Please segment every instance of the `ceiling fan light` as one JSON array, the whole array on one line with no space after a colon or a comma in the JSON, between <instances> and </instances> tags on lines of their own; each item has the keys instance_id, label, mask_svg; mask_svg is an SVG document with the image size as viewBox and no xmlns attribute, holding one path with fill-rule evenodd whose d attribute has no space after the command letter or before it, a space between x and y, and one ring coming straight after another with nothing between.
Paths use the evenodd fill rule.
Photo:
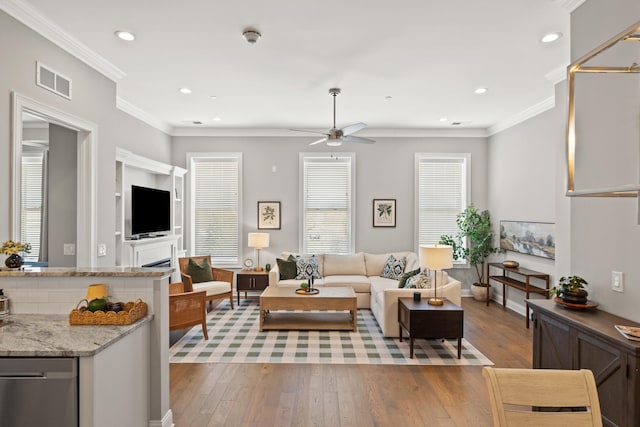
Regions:
<instances>
[{"instance_id":1,"label":"ceiling fan light","mask_svg":"<svg viewBox=\"0 0 640 427\"><path fill-rule=\"evenodd\" d=\"M343 145L342 144L342 140L340 139L333 139L327 141L327 146L335 147Z\"/></svg>"}]
</instances>

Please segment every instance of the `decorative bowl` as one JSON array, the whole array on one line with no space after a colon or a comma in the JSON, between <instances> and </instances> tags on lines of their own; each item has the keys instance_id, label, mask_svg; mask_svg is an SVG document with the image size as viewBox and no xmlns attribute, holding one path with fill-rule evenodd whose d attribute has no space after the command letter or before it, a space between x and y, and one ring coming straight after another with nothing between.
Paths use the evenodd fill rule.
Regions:
<instances>
[{"instance_id":1,"label":"decorative bowl","mask_svg":"<svg viewBox=\"0 0 640 427\"><path fill-rule=\"evenodd\" d=\"M506 260L502 263L504 267L513 268L517 268L519 267L519 263L516 261L510 260Z\"/></svg>"}]
</instances>

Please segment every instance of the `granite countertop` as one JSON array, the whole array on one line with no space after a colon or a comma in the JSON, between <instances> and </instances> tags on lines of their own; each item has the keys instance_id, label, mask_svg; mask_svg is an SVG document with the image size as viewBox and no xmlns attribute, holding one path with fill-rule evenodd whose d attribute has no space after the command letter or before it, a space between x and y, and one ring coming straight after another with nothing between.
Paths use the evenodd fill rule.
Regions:
<instances>
[{"instance_id":1,"label":"granite countertop","mask_svg":"<svg viewBox=\"0 0 640 427\"><path fill-rule=\"evenodd\" d=\"M0 357L75 357L92 356L135 330L141 326L151 321L154 315L148 315L130 325L102 325L98 326L80 325L69 325L69 315L59 314L13 314L3 318L0 324Z\"/></svg>"},{"instance_id":2,"label":"granite countertop","mask_svg":"<svg viewBox=\"0 0 640 427\"><path fill-rule=\"evenodd\" d=\"M110 267L89 267L85 268L67 267L31 267L25 266L20 269L10 269L3 267L0 268L0 277L59 277L82 276L105 277L148 277L163 276L174 271L173 267L120 267L116 266Z\"/></svg>"}]
</instances>

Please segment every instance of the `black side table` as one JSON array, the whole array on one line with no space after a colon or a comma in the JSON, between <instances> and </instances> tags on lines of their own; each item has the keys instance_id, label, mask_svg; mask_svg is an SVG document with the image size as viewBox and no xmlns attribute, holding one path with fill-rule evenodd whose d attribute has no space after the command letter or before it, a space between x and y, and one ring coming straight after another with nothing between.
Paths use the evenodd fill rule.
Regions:
<instances>
[{"instance_id":1,"label":"black side table","mask_svg":"<svg viewBox=\"0 0 640 427\"><path fill-rule=\"evenodd\" d=\"M236 281L238 305L240 304L240 292L245 291L245 300L247 297L247 292L263 291L265 289L269 286L269 273L265 271L256 271L248 269L244 269L237 273L236 274Z\"/></svg>"}]
</instances>

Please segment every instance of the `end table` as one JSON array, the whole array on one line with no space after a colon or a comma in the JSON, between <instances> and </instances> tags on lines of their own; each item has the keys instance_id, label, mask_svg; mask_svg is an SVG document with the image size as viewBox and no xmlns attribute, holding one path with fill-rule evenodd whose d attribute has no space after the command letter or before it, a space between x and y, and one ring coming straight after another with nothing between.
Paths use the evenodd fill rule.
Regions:
<instances>
[{"instance_id":1,"label":"end table","mask_svg":"<svg viewBox=\"0 0 640 427\"><path fill-rule=\"evenodd\" d=\"M240 292L245 291L245 300L247 297L247 292L253 292L262 291L269 286L269 273L266 271L256 271L249 269L244 269L236 274L236 281L238 305L240 304Z\"/></svg>"},{"instance_id":2,"label":"end table","mask_svg":"<svg viewBox=\"0 0 640 427\"><path fill-rule=\"evenodd\" d=\"M439 306L429 305L426 298L421 301L414 301L413 298L398 298L398 311L399 333L400 341L402 341L403 329L409 333L410 343L410 358L413 358L414 342L414 338L437 339L444 339L457 338L458 343L457 348L458 352L457 357L461 359L461 340L463 336L463 318L464 312L462 308L445 299L443 305Z\"/></svg>"}]
</instances>

